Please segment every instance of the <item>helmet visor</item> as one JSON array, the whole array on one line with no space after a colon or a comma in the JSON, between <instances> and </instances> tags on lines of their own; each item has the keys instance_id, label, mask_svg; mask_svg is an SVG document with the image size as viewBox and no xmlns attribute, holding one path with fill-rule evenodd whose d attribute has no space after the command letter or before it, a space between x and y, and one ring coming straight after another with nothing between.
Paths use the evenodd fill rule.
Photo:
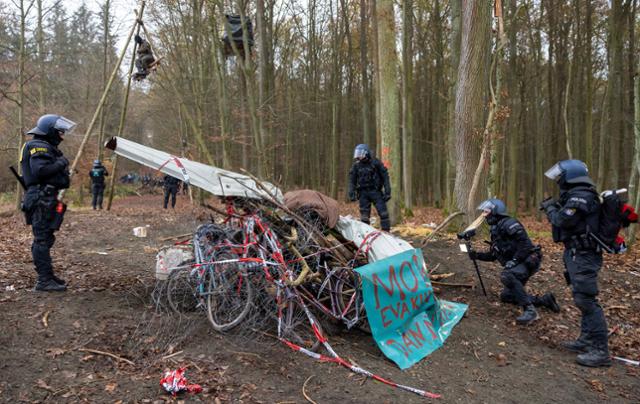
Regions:
<instances>
[{"instance_id":1,"label":"helmet visor","mask_svg":"<svg viewBox=\"0 0 640 404\"><path fill-rule=\"evenodd\" d=\"M562 170L558 162L556 164L547 170L544 174L546 177L554 181L558 180L562 174Z\"/></svg>"},{"instance_id":2,"label":"helmet visor","mask_svg":"<svg viewBox=\"0 0 640 404\"><path fill-rule=\"evenodd\" d=\"M54 128L66 134L70 133L74 130L77 125L76 123L62 116L60 116L56 121L54 125Z\"/></svg>"},{"instance_id":3,"label":"helmet visor","mask_svg":"<svg viewBox=\"0 0 640 404\"><path fill-rule=\"evenodd\" d=\"M353 159L362 159L366 157L367 151L363 148L356 148L354 151Z\"/></svg>"},{"instance_id":4,"label":"helmet visor","mask_svg":"<svg viewBox=\"0 0 640 404\"><path fill-rule=\"evenodd\" d=\"M486 216L490 214L496 206L493 202L487 200L483 202L477 207L477 210L479 210L483 212L483 216Z\"/></svg>"}]
</instances>

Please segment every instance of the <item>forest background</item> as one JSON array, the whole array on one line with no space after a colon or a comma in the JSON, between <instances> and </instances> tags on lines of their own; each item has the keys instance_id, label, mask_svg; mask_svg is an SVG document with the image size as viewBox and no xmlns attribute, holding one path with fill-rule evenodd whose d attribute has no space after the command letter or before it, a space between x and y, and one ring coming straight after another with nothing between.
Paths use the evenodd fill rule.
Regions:
<instances>
[{"instance_id":1,"label":"forest background","mask_svg":"<svg viewBox=\"0 0 640 404\"><path fill-rule=\"evenodd\" d=\"M397 0L189 0L155 0L146 2L143 19L156 55L162 57L161 66L147 81L132 84L123 136L159 149L234 171L243 168L286 189L312 188L342 200L346 199L346 183L355 144L368 143L390 169L393 191L391 210L394 220L410 214L413 206L432 206L472 213L479 200L491 195L505 199L511 211L532 212L547 194L557 193L555 184L542 175L556 161L570 157L585 160L599 189L628 187L633 204L638 205L640 122L640 90L638 50L638 0ZM75 155L125 42L124 37L142 4L117 5L111 0L103 0L68 11L63 0L0 0L0 189L6 200L16 200L17 184L6 167L15 163L26 133L43 113L59 113L79 123L79 128L61 145L66 155ZM81 194L90 180L85 174L94 158L111 159L99 145L117 132L123 110L128 68L134 54L132 40L83 157L70 195ZM226 13L252 20L255 41L250 58L221 55ZM120 162L116 176L140 168L129 162Z\"/></svg>"}]
</instances>

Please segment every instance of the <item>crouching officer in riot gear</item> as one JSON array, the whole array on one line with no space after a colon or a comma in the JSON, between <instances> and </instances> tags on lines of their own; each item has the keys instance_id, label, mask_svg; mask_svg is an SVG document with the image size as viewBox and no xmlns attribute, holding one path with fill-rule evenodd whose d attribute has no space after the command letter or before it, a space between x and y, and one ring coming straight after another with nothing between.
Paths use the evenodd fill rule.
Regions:
<instances>
[{"instance_id":1,"label":"crouching officer in riot gear","mask_svg":"<svg viewBox=\"0 0 640 404\"><path fill-rule=\"evenodd\" d=\"M89 175L91 179L92 203L93 210L99 209L103 209L102 202L103 204L103 198L105 187L105 176L108 176L109 174L105 167L102 165L100 160L94 160L92 169L90 170Z\"/></svg>"},{"instance_id":2,"label":"crouching officer in riot gear","mask_svg":"<svg viewBox=\"0 0 640 404\"><path fill-rule=\"evenodd\" d=\"M374 204L380 217L381 227L383 231L390 231L390 219L386 204L391 198L391 192L390 181L387 169L377 158L373 157L367 145L363 144L358 144L354 151L354 157L355 161L351 168L349 173L348 194L350 200L353 201L359 200L359 207L362 222L370 224L371 204Z\"/></svg>"},{"instance_id":3,"label":"crouching officer in riot gear","mask_svg":"<svg viewBox=\"0 0 640 404\"><path fill-rule=\"evenodd\" d=\"M571 351L578 353L577 362L585 366L598 367L611 365L608 347L608 334L607 325L603 310L597 300L598 290L598 273L602 265L602 251L598 244L591 238L590 233L599 231L600 200L592 180L589 176L587 166L580 160L563 160L545 172L545 176L556 181L560 189L560 200L547 199L541 203L541 210L545 211L548 219L552 225L553 241L564 243L565 249L563 257L565 268L565 278L571 286L574 302L581 312L581 331L577 340L561 342L562 346Z\"/></svg>"},{"instance_id":4,"label":"crouching officer in riot gear","mask_svg":"<svg viewBox=\"0 0 640 404\"><path fill-rule=\"evenodd\" d=\"M469 251L470 258L485 261L493 261L498 260L504 268L500 278L504 288L501 293L500 298L502 302L519 305L524 309L521 316L517 317L516 322L521 325L526 325L530 324L539 318L535 307L544 307L558 313L560 309L553 294L547 293L541 296L531 296L525 290L525 286L530 277L538 271L540 267L542 256L539 246L534 246L522 224L515 218L508 216L505 203L498 199L487 199L479 205L478 210L482 211L486 221L490 226L490 249L486 252Z\"/></svg>"},{"instance_id":5,"label":"crouching officer in riot gear","mask_svg":"<svg viewBox=\"0 0 640 404\"><path fill-rule=\"evenodd\" d=\"M180 181L176 178L169 175L165 175L163 180L164 196L164 209L167 209L168 205L169 197L171 194L171 207L175 209L176 199L176 194L177 196Z\"/></svg>"},{"instance_id":6,"label":"crouching officer in riot gear","mask_svg":"<svg viewBox=\"0 0 640 404\"><path fill-rule=\"evenodd\" d=\"M69 163L57 146L62 142L65 133L69 133L77 124L59 115L48 114L40 117L35 128L31 129L27 134L33 135L33 139L24 144L21 154L20 162L26 189L22 207L28 224L32 226L33 237L32 252L33 260L38 277L35 291L66 291L66 282L54 275L50 251L55 241L54 231L58 230L61 225L66 206L57 200L58 190L69 188L70 180L68 167Z\"/></svg>"}]
</instances>

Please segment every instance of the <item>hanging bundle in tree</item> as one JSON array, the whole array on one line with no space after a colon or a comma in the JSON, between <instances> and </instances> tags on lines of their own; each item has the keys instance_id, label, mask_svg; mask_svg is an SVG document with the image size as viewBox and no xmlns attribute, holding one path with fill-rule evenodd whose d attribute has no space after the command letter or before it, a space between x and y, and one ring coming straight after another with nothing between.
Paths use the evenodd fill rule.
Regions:
<instances>
[{"instance_id":1,"label":"hanging bundle in tree","mask_svg":"<svg viewBox=\"0 0 640 404\"><path fill-rule=\"evenodd\" d=\"M235 53L234 49L236 49L240 56L244 59L245 53L243 35L243 26L242 22L243 18L239 15L227 15L225 17L225 32L222 39L223 45L223 53L225 57L233 56ZM247 30L249 53L254 43L252 24L249 19L245 18L244 27Z\"/></svg>"}]
</instances>

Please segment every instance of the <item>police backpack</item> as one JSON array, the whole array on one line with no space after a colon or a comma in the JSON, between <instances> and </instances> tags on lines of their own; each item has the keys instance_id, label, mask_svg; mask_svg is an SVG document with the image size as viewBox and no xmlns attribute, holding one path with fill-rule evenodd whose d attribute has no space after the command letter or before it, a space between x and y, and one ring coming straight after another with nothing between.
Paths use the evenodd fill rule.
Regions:
<instances>
[{"instance_id":1,"label":"police backpack","mask_svg":"<svg viewBox=\"0 0 640 404\"><path fill-rule=\"evenodd\" d=\"M601 197L602 201L599 222L599 229L598 236L603 245L602 246L607 252L616 254L626 252L626 245L623 237L619 234L621 229L627 227L632 223L638 223L638 216L633 207L625 203L619 195L625 193L627 189L614 190L616 191L609 190L601 193Z\"/></svg>"}]
</instances>

